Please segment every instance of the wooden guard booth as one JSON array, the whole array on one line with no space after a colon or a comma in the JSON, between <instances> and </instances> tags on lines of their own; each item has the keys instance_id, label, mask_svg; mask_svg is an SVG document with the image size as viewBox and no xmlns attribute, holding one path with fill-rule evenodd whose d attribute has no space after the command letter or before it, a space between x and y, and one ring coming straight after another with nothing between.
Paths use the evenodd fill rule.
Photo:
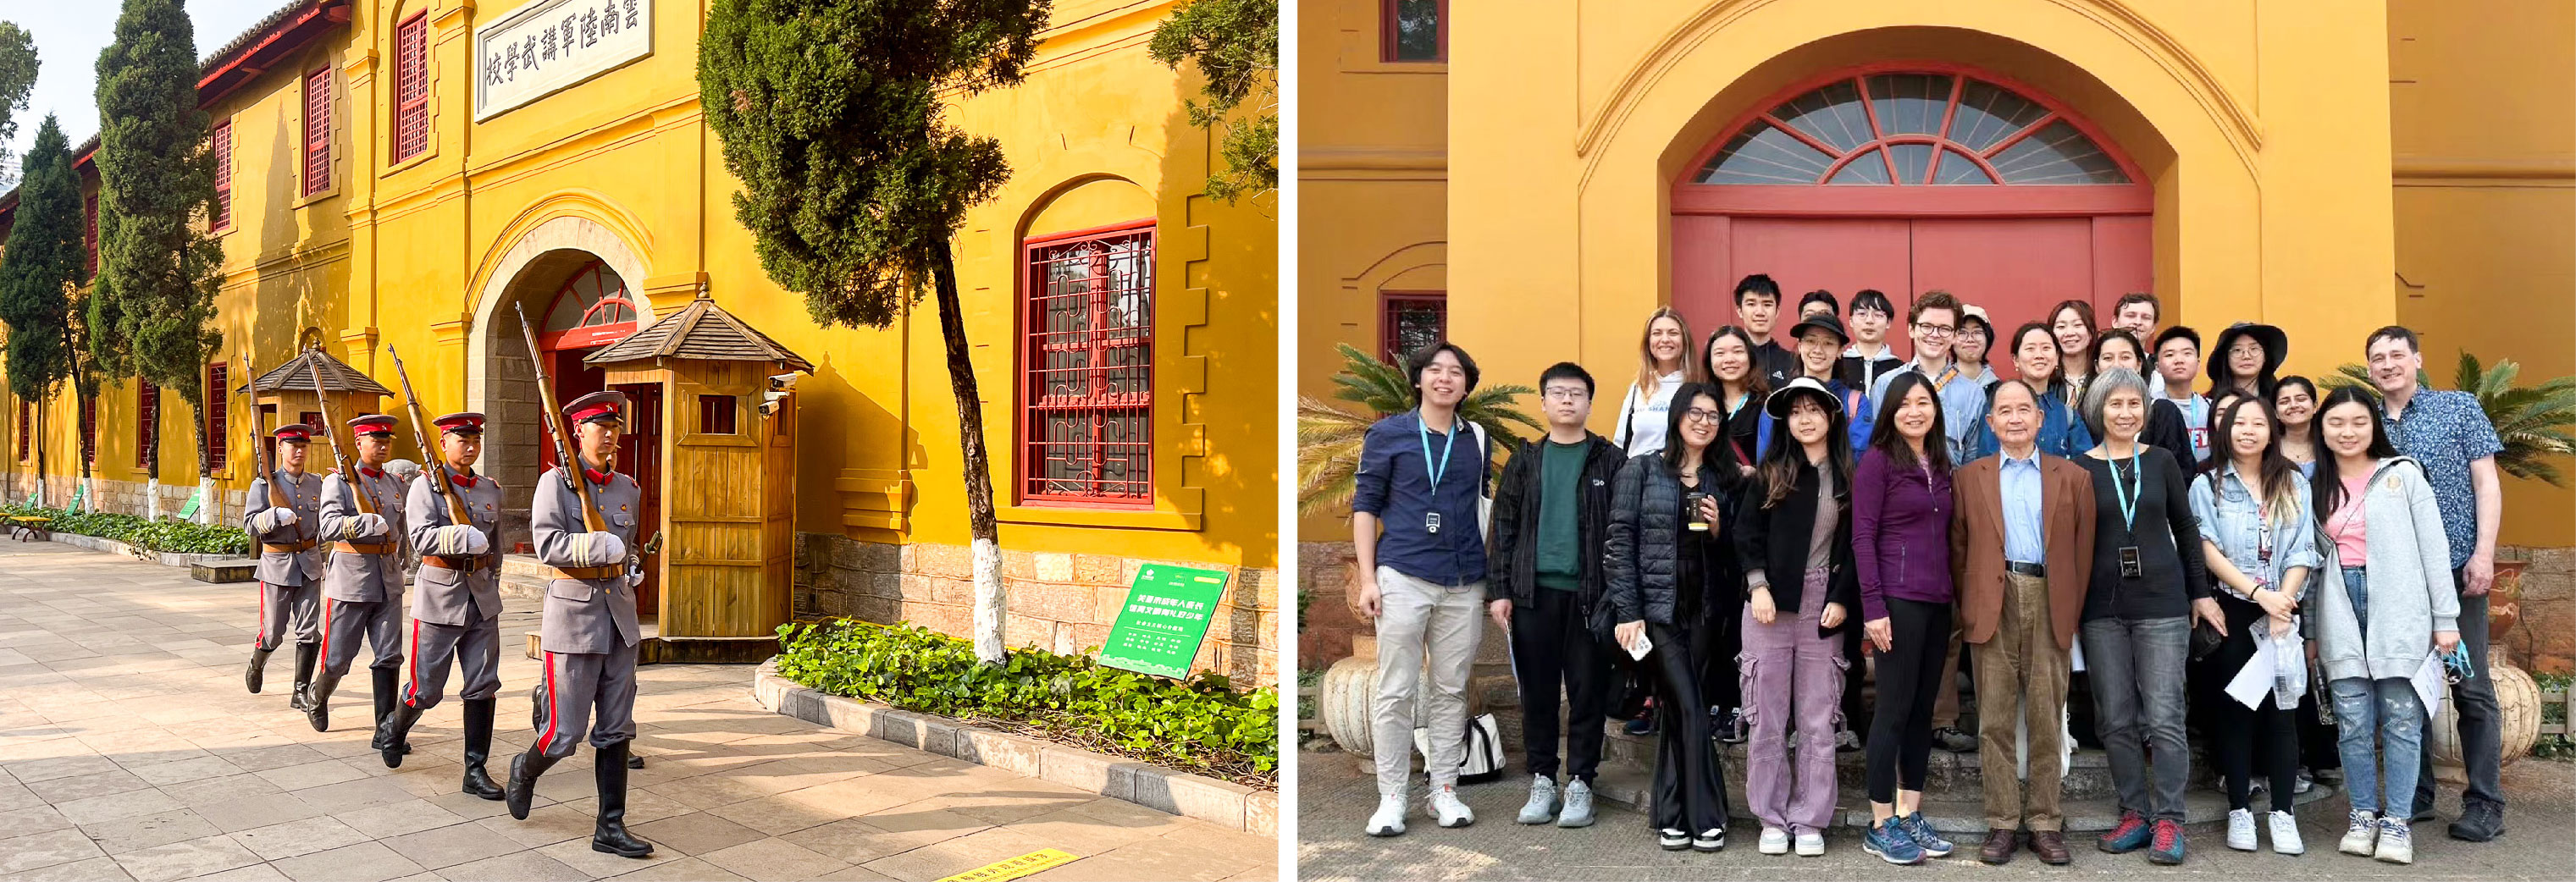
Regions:
<instances>
[{"instance_id":1,"label":"wooden guard booth","mask_svg":"<svg viewBox=\"0 0 2576 882\"><path fill-rule=\"evenodd\" d=\"M382 402L393 394L387 388L350 365L317 348L308 348L293 358L257 376L246 385L232 390L232 394L250 393L263 413L261 422L270 432L287 422L304 422L316 432L306 463L307 472L324 475L334 470L328 439L319 435L327 429L354 458L353 439L346 434L345 422L362 414L381 413ZM329 394L330 413L342 423L324 426L320 395ZM319 368L323 388L317 393L313 380L313 365ZM251 423L236 417L236 432ZM262 438L259 443L273 443L270 438Z\"/></svg>"},{"instance_id":2,"label":"wooden guard booth","mask_svg":"<svg viewBox=\"0 0 2576 882\"><path fill-rule=\"evenodd\" d=\"M794 372L812 373L811 364L716 305L703 287L686 307L583 359L585 364L603 370L608 385L647 384L659 387L660 456L664 476L658 524L649 524L638 536L660 529L666 543L652 563L659 589L657 627L646 662L756 662L776 652L775 628L791 619L796 422L792 384Z\"/></svg>"}]
</instances>

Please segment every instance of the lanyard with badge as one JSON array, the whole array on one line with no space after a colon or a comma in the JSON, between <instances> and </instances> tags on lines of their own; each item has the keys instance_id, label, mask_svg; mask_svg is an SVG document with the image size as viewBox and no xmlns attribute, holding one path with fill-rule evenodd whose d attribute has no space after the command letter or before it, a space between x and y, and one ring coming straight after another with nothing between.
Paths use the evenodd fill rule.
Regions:
<instances>
[{"instance_id":1,"label":"lanyard with badge","mask_svg":"<svg viewBox=\"0 0 2576 882\"><path fill-rule=\"evenodd\" d=\"M2108 469L2116 500L2122 512L2124 528L2129 531L2132 544L2119 547L2116 551L2121 577L2131 579L2144 578L2141 548L2135 544L2134 523L2137 506L2143 494L2144 481L2141 460L2142 447L2134 447L2130 461L2133 483L2124 487L2118 461L2108 461Z\"/></svg>"},{"instance_id":2,"label":"lanyard with badge","mask_svg":"<svg viewBox=\"0 0 2576 882\"><path fill-rule=\"evenodd\" d=\"M1436 466L1431 459L1427 425L1417 419L1417 430L1421 443L1425 461L1424 466L1431 485L1430 500L1434 510L1427 511L1425 517L1425 528L1427 533L1437 535L1441 529L1442 515L1436 510L1438 486L1447 468L1450 455L1460 428L1454 419L1451 429L1446 435L1440 458Z\"/></svg>"}]
</instances>

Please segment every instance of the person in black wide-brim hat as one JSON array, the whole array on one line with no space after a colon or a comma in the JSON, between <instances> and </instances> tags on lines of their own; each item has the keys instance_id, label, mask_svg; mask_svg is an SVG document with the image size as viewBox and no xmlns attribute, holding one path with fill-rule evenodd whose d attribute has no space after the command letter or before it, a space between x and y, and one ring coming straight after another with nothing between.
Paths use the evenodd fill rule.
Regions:
<instances>
[{"instance_id":1,"label":"person in black wide-brim hat","mask_svg":"<svg viewBox=\"0 0 2576 882\"><path fill-rule=\"evenodd\" d=\"M2277 326L2248 322L2240 322L2229 326L2219 334L2208 352L2209 395L2214 401L2220 390L2232 387L2255 393L2268 402L2273 399L2278 387L2277 371L2286 359L2288 345L2286 334ZM2236 351L2240 341L2254 344L2244 352Z\"/></svg>"}]
</instances>

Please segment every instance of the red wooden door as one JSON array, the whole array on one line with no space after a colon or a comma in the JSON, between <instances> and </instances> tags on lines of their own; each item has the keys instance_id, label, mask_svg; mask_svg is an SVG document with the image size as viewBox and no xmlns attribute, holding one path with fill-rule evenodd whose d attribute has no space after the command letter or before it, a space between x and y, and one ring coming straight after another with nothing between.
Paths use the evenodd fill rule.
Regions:
<instances>
[{"instance_id":1,"label":"red wooden door","mask_svg":"<svg viewBox=\"0 0 2576 882\"><path fill-rule=\"evenodd\" d=\"M2091 220L2087 218L2024 218L2016 219L1941 219L1912 221L1912 291L1946 290L1985 311L1996 336L1987 361L2000 377L2014 376L2009 339L2015 328L2028 321L2043 321L2051 306L2068 299L2092 300ZM2108 310L2109 300L2096 303L2097 312Z\"/></svg>"},{"instance_id":2,"label":"red wooden door","mask_svg":"<svg viewBox=\"0 0 2576 882\"><path fill-rule=\"evenodd\" d=\"M641 490L636 537L639 544L649 540L661 523L659 482L662 472L662 389L659 383L616 384L613 388L630 398L630 407L617 456L618 470L635 478ZM644 580L637 592L640 614L650 616L658 615L658 567L647 565Z\"/></svg>"}]
</instances>

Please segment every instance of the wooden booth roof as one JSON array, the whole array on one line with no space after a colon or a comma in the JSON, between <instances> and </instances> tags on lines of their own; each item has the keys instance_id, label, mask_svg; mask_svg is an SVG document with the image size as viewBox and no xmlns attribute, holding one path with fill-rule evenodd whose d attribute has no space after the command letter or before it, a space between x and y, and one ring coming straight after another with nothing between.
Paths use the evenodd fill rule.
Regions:
<instances>
[{"instance_id":1,"label":"wooden booth roof","mask_svg":"<svg viewBox=\"0 0 2576 882\"><path fill-rule=\"evenodd\" d=\"M727 361L775 362L811 374L812 364L718 306L702 290L688 306L623 339L586 357L583 362L593 366L668 358Z\"/></svg>"},{"instance_id":2,"label":"wooden booth roof","mask_svg":"<svg viewBox=\"0 0 2576 882\"><path fill-rule=\"evenodd\" d=\"M312 370L307 367L309 360L318 359L323 384L328 392L368 394L391 397L390 390L348 364L318 349L309 349L294 358L258 376L246 386L232 390L237 394L246 390L264 393L286 391L313 391Z\"/></svg>"}]
</instances>

